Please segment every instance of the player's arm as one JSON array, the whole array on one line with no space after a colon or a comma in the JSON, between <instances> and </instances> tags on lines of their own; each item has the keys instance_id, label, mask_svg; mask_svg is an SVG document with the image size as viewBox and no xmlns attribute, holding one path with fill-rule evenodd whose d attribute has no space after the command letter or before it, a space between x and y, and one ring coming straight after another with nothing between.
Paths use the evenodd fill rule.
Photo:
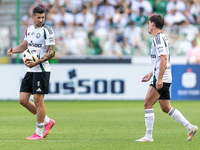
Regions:
<instances>
[{"instance_id":1,"label":"player's arm","mask_svg":"<svg viewBox=\"0 0 200 150\"><path fill-rule=\"evenodd\" d=\"M45 61L49 60L53 57L55 56L55 39L53 30L50 28L48 29L50 30L44 29L45 34L46 32L45 44L46 42L47 53L41 58L36 61L36 65L37 65Z\"/></svg>"},{"instance_id":2,"label":"player's arm","mask_svg":"<svg viewBox=\"0 0 200 150\"><path fill-rule=\"evenodd\" d=\"M10 56L12 59L12 54L15 53L20 53L27 49L28 47L26 39L25 41L24 39L23 43L14 48L11 47L7 52L8 56Z\"/></svg>"},{"instance_id":3,"label":"player's arm","mask_svg":"<svg viewBox=\"0 0 200 150\"><path fill-rule=\"evenodd\" d=\"M157 90L161 89L163 87L163 83L162 79L166 68L167 60L167 56L165 55L161 55L159 56L160 58L160 68L158 78L156 84L156 86Z\"/></svg>"},{"instance_id":4,"label":"player's arm","mask_svg":"<svg viewBox=\"0 0 200 150\"><path fill-rule=\"evenodd\" d=\"M37 66L39 64L50 59L55 56L55 45L47 45L47 52L42 58L37 60L36 63Z\"/></svg>"},{"instance_id":5,"label":"player's arm","mask_svg":"<svg viewBox=\"0 0 200 150\"><path fill-rule=\"evenodd\" d=\"M30 68L31 68L39 64L52 58L53 56L54 58L55 52L55 45L47 45L47 53L40 59L38 59L38 60L34 62L35 61L26 61L25 65Z\"/></svg>"},{"instance_id":6,"label":"player's arm","mask_svg":"<svg viewBox=\"0 0 200 150\"><path fill-rule=\"evenodd\" d=\"M35 61L28 61L24 64L28 67L31 68L39 64L41 64L41 63L51 59L51 58L55 56L55 39L53 31L50 27L49 30L44 29L44 35L47 35L43 38L45 38L45 40L47 51L45 55L41 58L34 62Z\"/></svg>"}]
</instances>

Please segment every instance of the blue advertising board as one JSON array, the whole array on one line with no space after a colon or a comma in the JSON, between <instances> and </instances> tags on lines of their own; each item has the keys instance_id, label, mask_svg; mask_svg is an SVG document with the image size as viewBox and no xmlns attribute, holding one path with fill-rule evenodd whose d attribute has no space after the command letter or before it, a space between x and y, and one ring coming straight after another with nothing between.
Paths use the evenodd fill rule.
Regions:
<instances>
[{"instance_id":1,"label":"blue advertising board","mask_svg":"<svg viewBox=\"0 0 200 150\"><path fill-rule=\"evenodd\" d=\"M200 100L200 65L172 65L172 76L171 95L171 99L174 100Z\"/></svg>"}]
</instances>

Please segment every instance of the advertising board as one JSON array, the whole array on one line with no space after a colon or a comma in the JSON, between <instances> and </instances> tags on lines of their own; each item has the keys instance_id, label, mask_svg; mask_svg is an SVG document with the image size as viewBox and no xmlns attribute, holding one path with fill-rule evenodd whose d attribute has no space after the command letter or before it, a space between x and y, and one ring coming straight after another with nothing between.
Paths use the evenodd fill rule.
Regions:
<instances>
[{"instance_id":1,"label":"advertising board","mask_svg":"<svg viewBox=\"0 0 200 150\"><path fill-rule=\"evenodd\" d=\"M200 99L200 65L172 65L172 80L171 92L171 96L173 100L191 100Z\"/></svg>"},{"instance_id":2,"label":"advertising board","mask_svg":"<svg viewBox=\"0 0 200 150\"><path fill-rule=\"evenodd\" d=\"M122 64L52 64L51 67L52 72L51 73L49 89L49 94L44 96L46 100L144 100L150 82L144 83L141 82L142 78L151 71L151 65L144 65ZM0 75L0 84L1 82L0 91L0 100L18 100L21 81L26 72L26 67L22 64L20 65L0 65L0 69L2 72Z\"/></svg>"}]
</instances>

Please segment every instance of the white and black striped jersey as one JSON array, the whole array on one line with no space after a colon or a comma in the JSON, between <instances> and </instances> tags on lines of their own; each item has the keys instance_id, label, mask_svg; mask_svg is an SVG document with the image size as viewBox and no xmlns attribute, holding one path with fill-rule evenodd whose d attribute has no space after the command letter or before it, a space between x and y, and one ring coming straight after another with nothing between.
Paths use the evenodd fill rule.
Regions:
<instances>
[{"instance_id":1,"label":"white and black striped jersey","mask_svg":"<svg viewBox=\"0 0 200 150\"><path fill-rule=\"evenodd\" d=\"M41 58L47 53L47 49L46 46L49 45L55 45L55 39L53 29L46 25L42 25L44 26L36 28L33 26L29 26L25 32L25 35L24 40L27 41L28 47L28 49L31 49L36 50L39 56L39 58ZM48 72L52 71L50 69L49 61L46 61L32 68L27 68L27 72Z\"/></svg>"},{"instance_id":2,"label":"white and black striped jersey","mask_svg":"<svg viewBox=\"0 0 200 150\"><path fill-rule=\"evenodd\" d=\"M167 62L165 72L163 76L163 82L167 83L171 83L172 81L171 71L170 58L170 54L169 49L170 51L169 42L169 41L166 35L162 33L158 33L153 40L151 47L151 58L153 70L153 81L157 81L158 75L159 75L160 65L160 57L158 56L165 55L167 56Z\"/></svg>"}]
</instances>

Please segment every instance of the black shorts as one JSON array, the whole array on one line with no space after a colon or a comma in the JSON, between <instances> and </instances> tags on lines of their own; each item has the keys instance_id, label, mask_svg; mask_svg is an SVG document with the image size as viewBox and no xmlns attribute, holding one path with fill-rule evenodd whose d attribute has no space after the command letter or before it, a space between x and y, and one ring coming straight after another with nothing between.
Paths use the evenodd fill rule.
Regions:
<instances>
[{"instance_id":1,"label":"black shorts","mask_svg":"<svg viewBox=\"0 0 200 150\"><path fill-rule=\"evenodd\" d=\"M27 72L25 75L24 79L22 81L21 85L20 92L32 93L33 94L48 94L49 82L50 76L50 72Z\"/></svg>"},{"instance_id":2,"label":"black shorts","mask_svg":"<svg viewBox=\"0 0 200 150\"><path fill-rule=\"evenodd\" d=\"M156 81L153 81L153 83L151 82L150 86L152 86L156 89L160 95L160 98L158 99L169 100L170 100L170 90L169 92L171 83L167 83L163 82L163 87L161 89L157 90L156 88Z\"/></svg>"}]
</instances>

